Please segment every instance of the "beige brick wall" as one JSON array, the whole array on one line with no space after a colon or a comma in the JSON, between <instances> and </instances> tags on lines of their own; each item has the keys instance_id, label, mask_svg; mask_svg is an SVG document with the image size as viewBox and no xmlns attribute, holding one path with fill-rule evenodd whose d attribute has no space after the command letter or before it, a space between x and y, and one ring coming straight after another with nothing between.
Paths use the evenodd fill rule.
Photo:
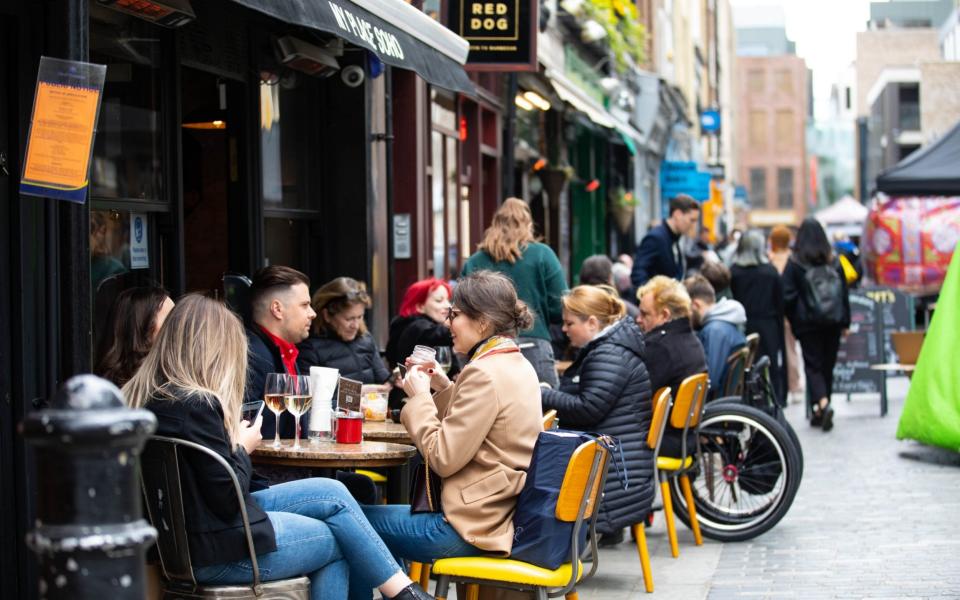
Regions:
<instances>
[{"instance_id":1,"label":"beige brick wall","mask_svg":"<svg viewBox=\"0 0 960 600\"><path fill-rule=\"evenodd\" d=\"M921 75L920 94L921 128L925 143L944 134L960 120L960 62L936 62L920 64Z\"/></svg>"},{"instance_id":2,"label":"beige brick wall","mask_svg":"<svg viewBox=\"0 0 960 600\"><path fill-rule=\"evenodd\" d=\"M939 38L937 30L930 28L867 31L857 33L856 86L856 104L857 116L865 116L869 114L869 107L866 100L870 90L884 68L896 66L916 66L924 62L932 62L940 60Z\"/></svg>"}]
</instances>

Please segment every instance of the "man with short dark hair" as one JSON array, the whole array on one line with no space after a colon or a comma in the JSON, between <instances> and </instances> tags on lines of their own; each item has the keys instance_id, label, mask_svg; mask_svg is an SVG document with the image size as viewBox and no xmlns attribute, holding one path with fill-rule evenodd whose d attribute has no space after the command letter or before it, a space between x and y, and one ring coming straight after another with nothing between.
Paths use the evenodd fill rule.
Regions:
<instances>
[{"instance_id":1,"label":"man with short dark hair","mask_svg":"<svg viewBox=\"0 0 960 600\"><path fill-rule=\"evenodd\" d=\"M637 250L631 274L631 280L634 286L639 287L656 275L662 275L679 280L683 279L686 269L686 261L680 243L682 236L687 235L697 227L699 220L700 207L696 200L686 194L680 194L669 201L669 217L659 225L652 228L646 234Z\"/></svg>"},{"instance_id":2,"label":"man with short dark hair","mask_svg":"<svg viewBox=\"0 0 960 600\"><path fill-rule=\"evenodd\" d=\"M747 344L741 329L746 324L746 315L744 307L735 300L723 298L718 302L713 288L708 280L701 275L696 275L685 280L684 284L691 299L691 310L694 327L700 330L697 335L701 342L706 356L708 372L713 390L723 390L727 367L726 360L733 352Z\"/></svg>"},{"instance_id":3,"label":"man with short dark hair","mask_svg":"<svg viewBox=\"0 0 960 600\"><path fill-rule=\"evenodd\" d=\"M249 402L263 398L266 376L270 373L301 374L297 362L299 351L295 345L309 337L311 324L316 315L311 306L309 279L306 275L292 268L281 266L269 266L260 270L254 275L251 288L252 324L247 330L248 344L248 372L245 400ZM289 413L281 413L279 429L282 438L294 437L295 421ZM273 438L277 421L272 412L265 409L261 433L265 439ZM301 423L309 422L302 418Z\"/></svg>"}]
</instances>

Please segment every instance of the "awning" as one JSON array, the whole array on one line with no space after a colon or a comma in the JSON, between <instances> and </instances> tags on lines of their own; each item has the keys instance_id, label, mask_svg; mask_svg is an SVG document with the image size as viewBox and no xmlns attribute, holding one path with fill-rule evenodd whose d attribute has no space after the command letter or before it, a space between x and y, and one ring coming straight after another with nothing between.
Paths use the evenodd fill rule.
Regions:
<instances>
[{"instance_id":1,"label":"awning","mask_svg":"<svg viewBox=\"0 0 960 600\"><path fill-rule=\"evenodd\" d=\"M605 108L559 71L547 67L545 74L552 84L558 96L577 110L584 113L590 120L598 125L615 130L622 136L631 154L636 154L636 147L645 145L645 138L640 132L626 122L612 114Z\"/></svg>"},{"instance_id":2,"label":"awning","mask_svg":"<svg viewBox=\"0 0 960 600\"><path fill-rule=\"evenodd\" d=\"M355 45L369 50L385 63L415 72L428 82L436 86L473 95L476 89L463 69L469 50L469 43L428 16L402 0L232 0L238 4L288 23L331 33Z\"/></svg>"}]
</instances>

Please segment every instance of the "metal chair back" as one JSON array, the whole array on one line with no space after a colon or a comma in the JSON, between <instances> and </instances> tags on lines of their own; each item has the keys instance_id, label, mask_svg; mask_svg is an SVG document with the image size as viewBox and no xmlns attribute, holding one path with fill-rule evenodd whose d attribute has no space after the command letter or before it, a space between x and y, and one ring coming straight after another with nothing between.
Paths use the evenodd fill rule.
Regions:
<instances>
[{"instance_id":1,"label":"metal chair back","mask_svg":"<svg viewBox=\"0 0 960 600\"><path fill-rule=\"evenodd\" d=\"M252 281L246 276L241 274L225 273L222 278L224 300L228 307L240 317L245 324L249 325L252 321L251 289Z\"/></svg>"},{"instance_id":2,"label":"metal chair back","mask_svg":"<svg viewBox=\"0 0 960 600\"><path fill-rule=\"evenodd\" d=\"M749 354L746 363L745 368L749 369L754 365L759 355L760 345L760 333L751 333L746 336L746 346L749 350Z\"/></svg>"},{"instance_id":3,"label":"metal chair back","mask_svg":"<svg viewBox=\"0 0 960 600\"><path fill-rule=\"evenodd\" d=\"M724 381L723 392L723 397L736 396L741 396L743 392L745 372L748 367L748 363L750 355L750 350L747 346L743 346L732 353L726 360L727 368Z\"/></svg>"},{"instance_id":4,"label":"metal chair back","mask_svg":"<svg viewBox=\"0 0 960 600\"><path fill-rule=\"evenodd\" d=\"M309 600L309 579L302 577L261 584L259 567L241 486L232 467L221 456L204 446L188 441L162 436L152 436L141 455L141 481L148 517L158 532L157 546L167 590L165 598L262 598L266 592L268 598L284 598L292 600ZM252 568L253 582L248 586L200 586L194 577L187 536L179 466L181 450L185 448L205 454L223 467L229 475L235 490L245 533L247 549Z\"/></svg>"},{"instance_id":5,"label":"metal chair back","mask_svg":"<svg viewBox=\"0 0 960 600\"><path fill-rule=\"evenodd\" d=\"M705 404L705 400L709 386L708 373L701 373L687 377L682 381L679 387L670 412L670 425L677 429L682 429L681 454L680 459L685 460L691 450L687 448L687 434L690 429L697 429Z\"/></svg>"},{"instance_id":6,"label":"metal chair back","mask_svg":"<svg viewBox=\"0 0 960 600\"><path fill-rule=\"evenodd\" d=\"M548 431L554 429L557 417L557 411L554 409L550 409L543 414L543 430Z\"/></svg>"}]
</instances>

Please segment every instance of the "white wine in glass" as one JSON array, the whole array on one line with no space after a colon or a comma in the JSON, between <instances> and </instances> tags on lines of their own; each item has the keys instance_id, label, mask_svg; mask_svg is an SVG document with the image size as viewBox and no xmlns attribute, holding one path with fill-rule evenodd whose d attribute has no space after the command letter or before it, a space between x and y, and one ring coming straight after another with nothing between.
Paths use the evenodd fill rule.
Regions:
<instances>
[{"instance_id":1,"label":"white wine in glass","mask_svg":"<svg viewBox=\"0 0 960 600\"><path fill-rule=\"evenodd\" d=\"M267 407L275 416L275 434L272 448L281 448L279 431L280 425L280 415L285 410L284 401L289 383L289 376L282 373L267 373L264 394L264 400Z\"/></svg>"},{"instance_id":2,"label":"white wine in glass","mask_svg":"<svg viewBox=\"0 0 960 600\"><path fill-rule=\"evenodd\" d=\"M295 418L295 440L292 448L295 450L301 449L300 442L300 417L309 409L312 399L312 395L310 389L310 377L301 375L290 375L290 384L284 397L284 404L286 408Z\"/></svg>"},{"instance_id":3,"label":"white wine in glass","mask_svg":"<svg viewBox=\"0 0 960 600\"><path fill-rule=\"evenodd\" d=\"M437 364L445 373L449 372L452 365L452 358L453 354L452 349L448 346L441 346L436 348L436 360Z\"/></svg>"}]
</instances>

